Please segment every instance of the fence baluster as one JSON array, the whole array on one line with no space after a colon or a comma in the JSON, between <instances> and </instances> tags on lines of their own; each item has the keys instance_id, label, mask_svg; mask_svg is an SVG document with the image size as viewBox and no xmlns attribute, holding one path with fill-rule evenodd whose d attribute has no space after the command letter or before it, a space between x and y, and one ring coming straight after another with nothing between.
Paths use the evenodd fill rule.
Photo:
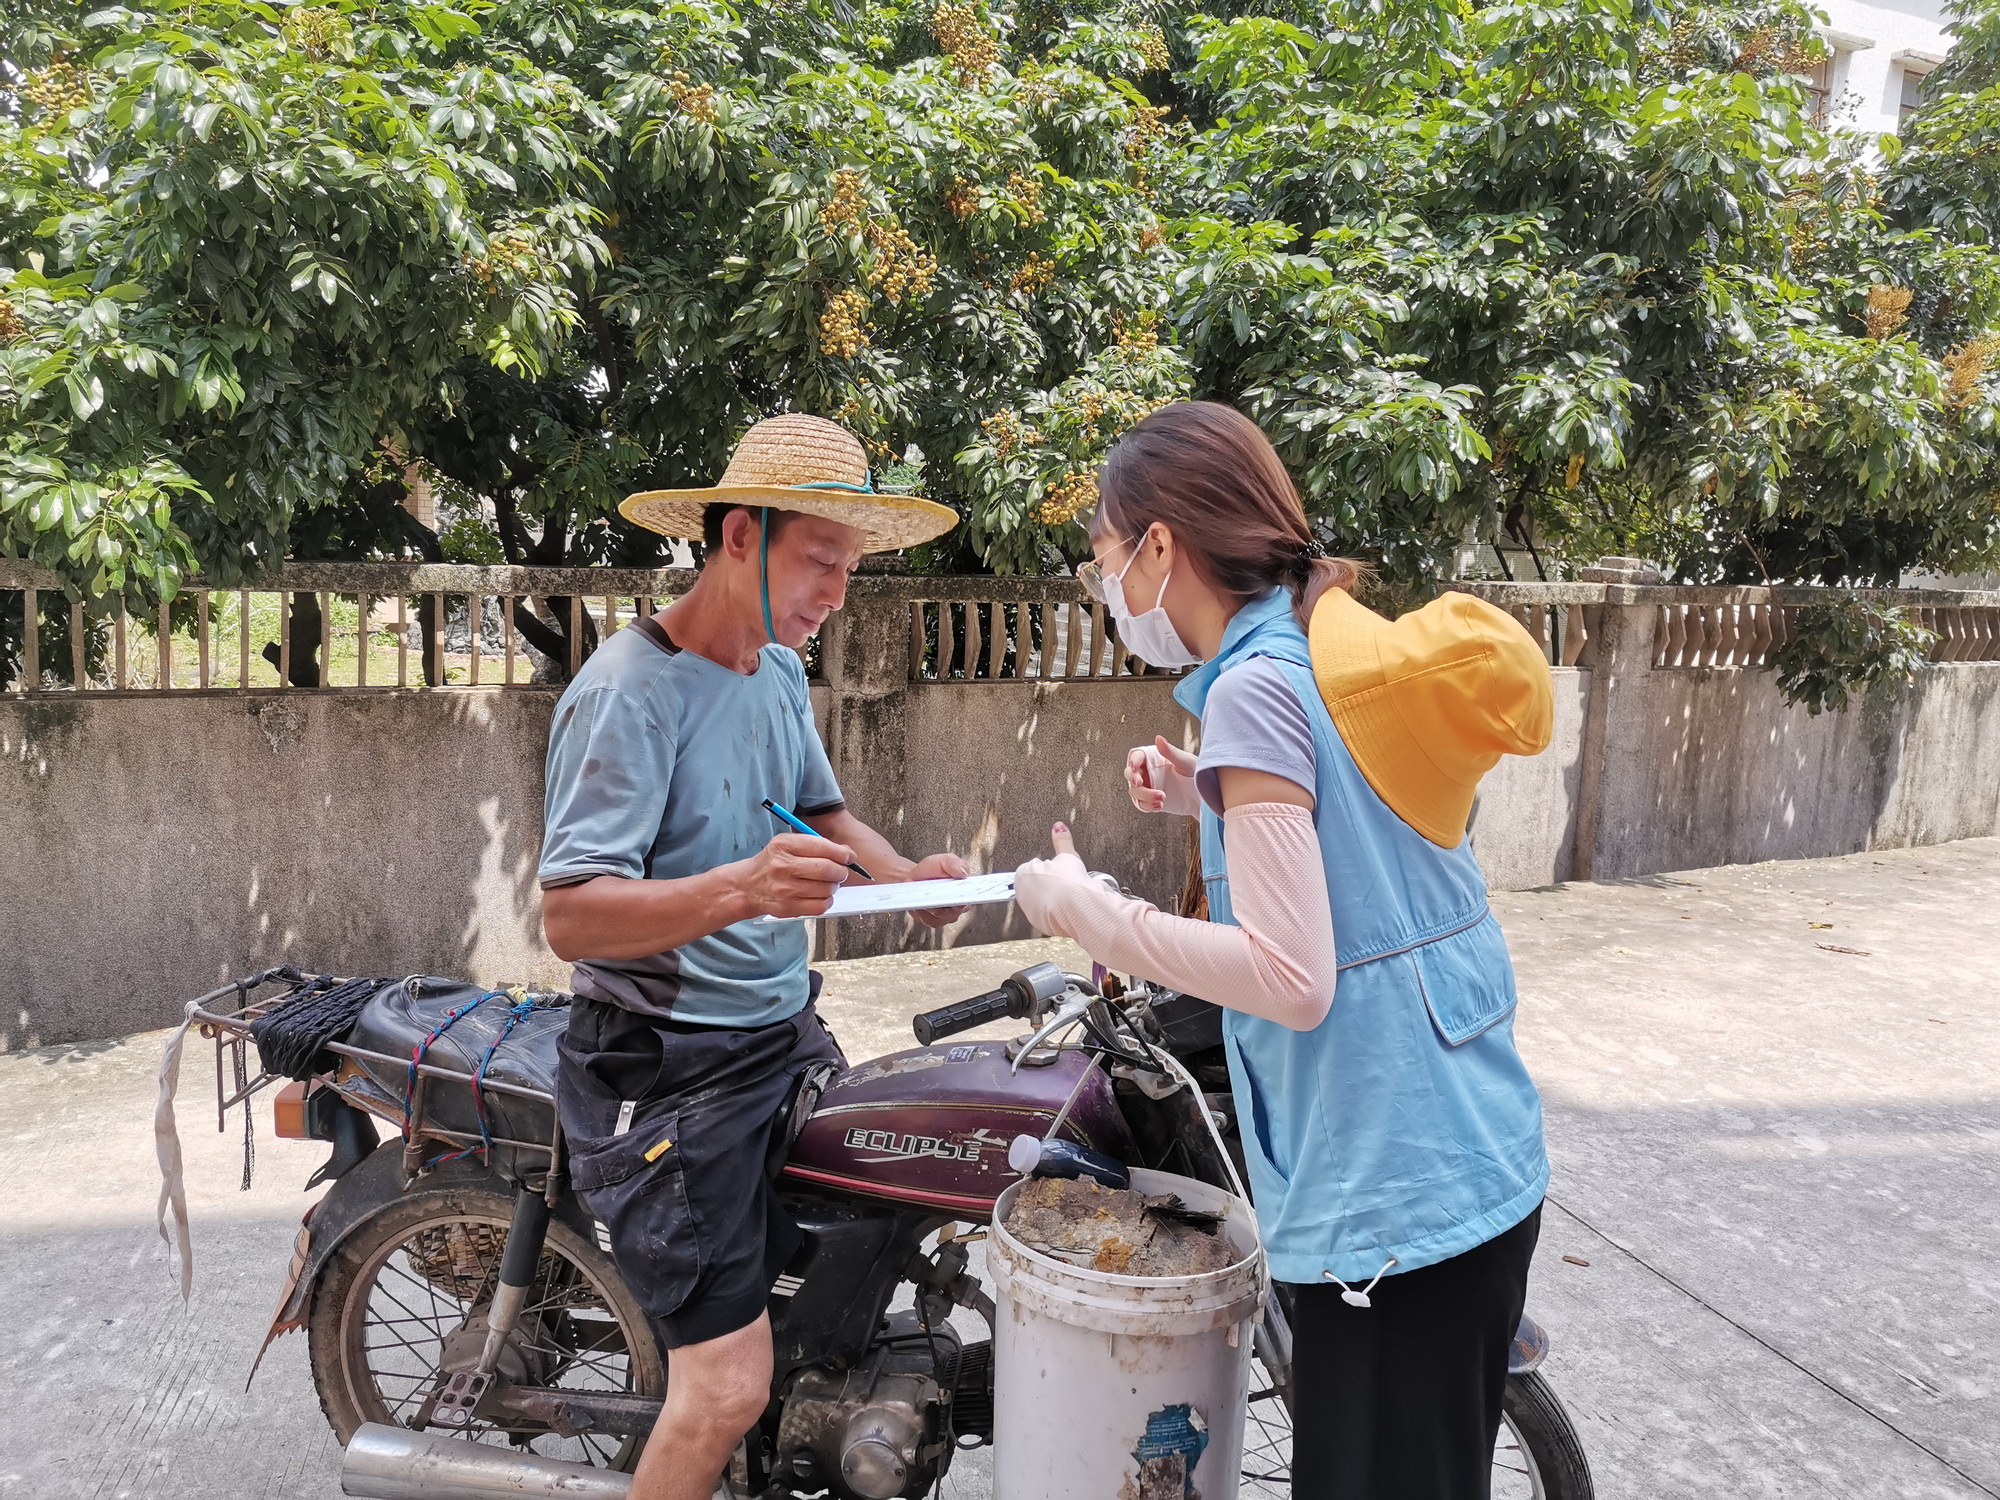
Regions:
<instances>
[{"instance_id":1,"label":"fence baluster","mask_svg":"<svg viewBox=\"0 0 2000 1500\"><path fill-rule=\"evenodd\" d=\"M1560 666L1574 667L1579 664L1588 641L1587 627L1583 606L1570 604L1567 608L1563 634Z\"/></svg>"},{"instance_id":2,"label":"fence baluster","mask_svg":"<svg viewBox=\"0 0 2000 1500\"><path fill-rule=\"evenodd\" d=\"M1057 621L1059 606L1053 603L1045 603L1040 606L1041 641L1037 656L1037 677L1047 680L1059 676L1057 653L1059 639Z\"/></svg>"},{"instance_id":3,"label":"fence baluster","mask_svg":"<svg viewBox=\"0 0 2000 1500\"><path fill-rule=\"evenodd\" d=\"M987 675L990 680L1001 680L1005 664L1005 658L1010 639L1007 611L1007 606L1004 602L996 601L991 604L991 627L987 647ZM1017 672L1020 658L1017 650L1016 654Z\"/></svg>"},{"instance_id":4,"label":"fence baluster","mask_svg":"<svg viewBox=\"0 0 2000 1500\"><path fill-rule=\"evenodd\" d=\"M289 670L291 646L291 595L282 590L278 594L280 629L278 672L279 688L290 688Z\"/></svg>"},{"instance_id":5,"label":"fence baluster","mask_svg":"<svg viewBox=\"0 0 2000 1500\"><path fill-rule=\"evenodd\" d=\"M514 668L516 652L514 616L514 596L506 595L499 598L504 650L504 685L512 687L514 680Z\"/></svg>"},{"instance_id":6,"label":"fence baluster","mask_svg":"<svg viewBox=\"0 0 2000 1500\"><path fill-rule=\"evenodd\" d=\"M114 639L114 670L113 687L119 691L127 688L127 613L124 599L119 597L113 619Z\"/></svg>"},{"instance_id":7,"label":"fence baluster","mask_svg":"<svg viewBox=\"0 0 2000 1500\"><path fill-rule=\"evenodd\" d=\"M250 641L251 633L250 610L250 593L248 589L239 589L238 594L239 615L238 634L239 677L237 684L238 689L250 688Z\"/></svg>"},{"instance_id":8,"label":"fence baluster","mask_svg":"<svg viewBox=\"0 0 2000 1500\"><path fill-rule=\"evenodd\" d=\"M202 690L211 687L210 634L210 592L204 589L196 594L197 611L198 685Z\"/></svg>"},{"instance_id":9,"label":"fence baluster","mask_svg":"<svg viewBox=\"0 0 2000 1500\"><path fill-rule=\"evenodd\" d=\"M369 627L372 610L373 596L364 593L357 595L357 615L356 638L357 646L356 687L366 687L371 640Z\"/></svg>"},{"instance_id":10,"label":"fence baluster","mask_svg":"<svg viewBox=\"0 0 2000 1500\"><path fill-rule=\"evenodd\" d=\"M157 622L158 688L169 691L173 686L173 656L170 611L170 605L163 602L157 609Z\"/></svg>"},{"instance_id":11,"label":"fence baluster","mask_svg":"<svg viewBox=\"0 0 2000 1500\"><path fill-rule=\"evenodd\" d=\"M39 611L36 589L29 587L22 590L24 621L22 667L22 686L24 691L38 690L40 674L38 653Z\"/></svg>"},{"instance_id":12,"label":"fence baluster","mask_svg":"<svg viewBox=\"0 0 2000 1500\"><path fill-rule=\"evenodd\" d=\"M441 687L449 684L449 673L446 658L446 623L447 619L446 596L443 590L431 595L433 622L433 647L430 655L435 681L429 681L427 672L427 687Z\"/></svg>"},{"instance_id":13,"label":"fence baluster","mask_svg":"<svg viewBox=\"0 0 2000 1500\"><path fill-rule=\"evenodd\" d=\"M408 632L408 596L398 595L397 603L397 687L402 688L407 687Z\"/></svg>"},{"instance_id":14,"label":"fence baluster","mask_svg":"<svg viewBox=\"0 0 2000 1500\"><path fill-rule=\"evenodd\" d=\"M925 604L920 601L910 604L910 642L909 647L910 681L924 681L924 664L926 647Z\"/></svg>"},{"instance_id":15,"label":"fence baluster","mask_svg":"<svg viewBox=\"0 0 2000 1500\"><path fill-rule=\"evenodd\" d=\"M323 592L317 595L320 609L318 686L329 687L333 686L331 656L332 630L331 619L334 596L331 592Z\"/></svg>"},{"instance_id":16,"label":"fence baluster","mask_svg":"<svg viewBox=\"0 0 2000 1500\"><path fill-rule=\"evenodd\" d=\"M957 642L956 623L952 603L947 600L937 603L939 629L935 677L940 682L949 680Z\"/></svg>"},{"instance_id":17,"label":"fence baluster","mask_svg":"<svg viewBox=\"0 0 2000 1500\"><path fill-rule=\"evenodd\" d=\"M72 604L71 615L71 650L74 687L79 692L88 690L86 624L83 604L79 601Z\"/></svg>"},{"instance_id":18,"label":"fence baluster","mask_svg":"<svg viewBox=\"0 0 2000 1500\"><path fill-rule=\"evenodd\" d=\"M483 622L483 596L475 591L469 598L469 662L468 681L471 686L480 684L481 646L481 633Z\"/></svg>"},{"instance_id":19,"label":"fence baluster","mask_svg":"<svg viewBox=\"0 0 2000 1500\"><path fill-rule=\"evenodd\" d=\"M580 594L571 594L569 601L570 606L568 664L569 677L573 680L580 670L582 663L582 599Z\"/></svg>"},{"instance_id":20,"label":"fence baluster","mask_svg":"<svg viewBox=\"0 0 2000 1500\"><path fill-rule=\"evenodd\" d=\"M1062 612L1064 633L1064 653L1062 674L1065 679L1073 679L1076 675L1076 669L1085 614L1084 608L1079 602L1071 601L1058 606Z\"/></svg>"},{"instance_id":21,"label":"fence baluster","mask_svg":"<svg viewBox=\"0 0 2000 1500\"><path fill-rule=\"evenodd\" d=\"M965 658L966 680L973 681L977 678L981 643L982 622L980 616L981 606L975 602L968 601L965 606L966 617Z\"/></svg>"}]
</instances>

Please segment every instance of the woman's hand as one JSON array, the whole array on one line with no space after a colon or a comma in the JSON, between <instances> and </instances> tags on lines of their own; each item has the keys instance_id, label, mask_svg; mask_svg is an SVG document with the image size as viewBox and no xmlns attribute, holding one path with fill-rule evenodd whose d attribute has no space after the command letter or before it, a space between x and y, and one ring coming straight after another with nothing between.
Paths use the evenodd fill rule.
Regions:
<instances>
[{"instance_id":1,"label":"woman's hand","mask_svg":"<svg viewBox=\"0 0 2000 1500\"><path fill-rule=\"evenodd\" d=\"M957 855L946 852L928 856L914 865L906 878L910 880L953 879L965 878L968 872L964 861ZM932 928L941 928L959 919L968 908L960 906L917 911L912 914L922 924Z\"/></svg>"},{"instance_id":2,"label":"woman's hand","mask_svg":"<svg viewBox=\"0 0 2000 1500\"><path fill-rule=\"evenodd\" d=\"M1055 852L1051 858L1027 861L1016 870L1015 902L1037 931L1053 936L1075 937L1058 915L1066 893L1075 886L1100 889L1075 851L1074 839L1066 824L1059 822L1052 826L1051 839Z\"/></svg>"},{"instance_id":3,"label":"woman's hand","mask_svg":"<svg viewBox=\"0 0 2000 1500\"><path fill-rule=\"evenodd\" d=\"M1168 812L1183 816L1195 816L1201 804L1194 782L1197 759L1194 754L1173 746L1162 735L1150 746L1135 747L1128 752L1125 774L1129 794L1134 806L1145 812Z\"/></svg>"}]
</instances>

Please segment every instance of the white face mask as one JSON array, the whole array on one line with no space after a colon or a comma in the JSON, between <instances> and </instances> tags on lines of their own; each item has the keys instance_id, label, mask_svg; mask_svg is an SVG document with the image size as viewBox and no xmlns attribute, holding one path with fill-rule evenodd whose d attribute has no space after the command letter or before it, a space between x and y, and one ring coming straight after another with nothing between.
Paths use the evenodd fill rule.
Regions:
<instances>
[{"instance_id":1,"label":"white face mask","mask_svg":"<svg viewBox=\"0 0 2000 1500\"><path fill-rule=\"evenodd\" d=\"M1109 575L1104 578L1105 603L1117 625L1119 639L1139 658L1151 665L1166 669L1180 668L1196 664L1200 658L1188 650L1177 634L1162 604L1165 589L1171 578L1171 569L1163 580L1155 605L1142 613L1132 614L1125 599L1122 580L1137 560L1138 549L1135 543L1132 557L1117 575Z\"/></svg>"}]
</instances>

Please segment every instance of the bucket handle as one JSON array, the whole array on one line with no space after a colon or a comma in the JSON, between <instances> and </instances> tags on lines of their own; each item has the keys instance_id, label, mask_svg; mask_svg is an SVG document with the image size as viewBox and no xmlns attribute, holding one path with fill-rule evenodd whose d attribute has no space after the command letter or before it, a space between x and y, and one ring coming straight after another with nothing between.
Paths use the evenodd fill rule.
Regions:
<instances>
[{"instance_id":1,"label":"bucket handle","mask_svg":"<svg viewBox=\"0 0 2000 1500\"><path fill-rule=\"evenodd\" d=\"M1254 1203L1237 1171L1199 1085L1178 1058L1164 1048L1147 1043L1149 1050L1187 1089L1210 1133L1235 1195L1245 1205L1255 1244L1261 1259L1264 1248ZM1268 1280L1268 1260L1260 1266L1260 1278Z\"/></svg>"}]
</instances>

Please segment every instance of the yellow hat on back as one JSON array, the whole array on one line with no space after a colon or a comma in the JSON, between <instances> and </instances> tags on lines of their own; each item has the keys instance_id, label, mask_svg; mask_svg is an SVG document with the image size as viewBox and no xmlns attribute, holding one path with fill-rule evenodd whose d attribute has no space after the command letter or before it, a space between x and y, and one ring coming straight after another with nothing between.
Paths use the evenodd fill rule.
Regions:
<instances>
[{"instance_id":1,"label":"yellow hat on back","mask_svg":"<svg viewBox=\"0 0 2000 1500\"><path fill-rule=\"evenodd\" d=\"M1450 849L1462 841L1478 781L1504 754L1532 755L1547 747L1552 734L1553 690L1549 664L1526 630L1506 612L1464 593L1448 593L1393 622L1367 609L1342 589L1331 589L1317 602L1309 631L1316 684L1343 741L1370 785L1400 817L1433 843Z\"/></svg>"}]
</instances>

